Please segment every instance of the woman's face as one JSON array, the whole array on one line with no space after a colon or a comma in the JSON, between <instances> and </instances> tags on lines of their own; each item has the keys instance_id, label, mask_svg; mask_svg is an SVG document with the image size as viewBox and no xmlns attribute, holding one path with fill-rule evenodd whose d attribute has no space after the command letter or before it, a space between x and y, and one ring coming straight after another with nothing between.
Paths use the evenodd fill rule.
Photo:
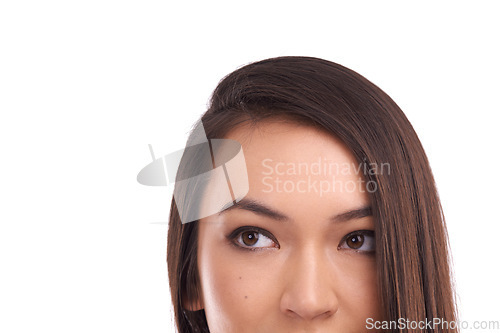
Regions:
<instances>
[{"instance_id":1,"label":"woman's face","mask_svg":"<svg viewBox=\"0 0 500 333\"><path fill-rule=\"evenodd\" d=\"M364 166L358 164L346 146L334 137L314 128L285 122L264 121L256 127L242 126L230 132L226 137L241 142L245 156L250 189L244 200L220 213L200 220L198 240L198 262L202 298L196 306L204 308L211 333L229 332L283 333L298 332L358 333L366 330L366 318L379 318L379 305L376 287L376 268L374 252L374 221L369 209L369 199L363 176Z\"/></svg>"}]
</instances>

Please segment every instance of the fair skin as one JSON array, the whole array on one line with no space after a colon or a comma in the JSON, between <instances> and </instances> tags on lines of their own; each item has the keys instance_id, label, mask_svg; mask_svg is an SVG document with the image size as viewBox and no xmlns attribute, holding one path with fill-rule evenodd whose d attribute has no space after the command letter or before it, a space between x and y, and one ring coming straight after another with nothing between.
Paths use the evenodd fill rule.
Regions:
<instances>
[{"instance_id":1,"label":"fair skin","mask_svg":"<svg viewBox=\"0 0 500 333\"><path fill-rule=\"evenodd\" d=\"M374 218L362 208L370 207L368 192L362 184L363 176L345 165L359 165L345 145L332 135L311 127L285 121L267 120L254 126L244 125L230 131L226 138L236 140L242 144L246 162L249 182L249 192L239 204L222 212L200 220L198 239L198 266L201 284L201 298L190 305L194 309L204 308L211 333L299 333L357 333L366 331L366 318L380 318L376 281L376 268L374 252ZM342 168L318 171L319 160ZM343 214L357 210L357 214ZM307 185L315 182L316 187Z\"/></svg>"}]
</instances>

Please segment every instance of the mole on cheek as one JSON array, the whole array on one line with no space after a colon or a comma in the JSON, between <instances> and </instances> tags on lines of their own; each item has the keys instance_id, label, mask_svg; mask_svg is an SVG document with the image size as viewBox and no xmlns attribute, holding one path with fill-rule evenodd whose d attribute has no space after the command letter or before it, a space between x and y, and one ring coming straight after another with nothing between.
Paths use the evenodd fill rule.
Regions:
<instances>
[{"instance_id":1,"label":"mole on cheek","mask_svg":"<svg viewBox=\"0 0 500 333\"><path fill-rule=\"evenodd\" d=\"M245 295L244 298L247 299L249 297ZM239 279L241 280L242 278L240 275Z\"/></svg>"}]
</instances>

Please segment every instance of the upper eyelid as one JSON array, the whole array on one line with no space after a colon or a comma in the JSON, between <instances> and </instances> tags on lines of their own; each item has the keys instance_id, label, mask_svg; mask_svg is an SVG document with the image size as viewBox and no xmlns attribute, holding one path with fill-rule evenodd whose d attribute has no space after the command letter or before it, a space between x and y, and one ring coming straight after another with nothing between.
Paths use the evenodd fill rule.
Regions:
<instances>
[{"instance_id":1,"label":"upper eyelid","mask_svg":"<svg viewBox=\"0 0 500 333\"><path fill-rule=\"evenodd\" d=\"M232 231L228 236L228 237L233 238L245 231L256 231L260 232L264 234L270 234L270 232L262 228L254 226L241 226L243 227L239 227Z\"/></svg>"},{"instance_id":2,"label":"upper eyelid","mask_svg":"<svg viewBox=\"0 0 500 333\"><path fill-rule=\"evenodd\" d=\"M359 229L361 230L357 230L350 232L343 237L343 239L347 239L349 236L358 234L374 236L375 232L374 230L366 229Z\"/></svg>"},{"instance_id":3,"label":"upper eyelid","mask_svg":"<svg viewBox=\"0 0 500 333\"><path fill-rule=\"evenodd\" d=\"M272 233L265 229L260 227L247 225L249 226L245 226L239 227L232 231L228 236L228 237L233 238L245 231L256 231L270 237L275 238ZM350 236L357 234L361 234L365 235L374 236L375 233L374 230L366 229L359 229L361 230L356 230L348 233L342 237L341 242L344 241Z\"/></svg>"},{"instance_id":4,"label":"upper eyelid","mask_svg":"<svg viewBox=\"0 0 500 333\"><path fill-rule=\"evenodd\" d=\"M348 237L359 234L364 235L373 236L374 238L375 234L374 230L364 229L360 229L362 230L356 230L349 233L342 237L341 242L342 243L346 241Z\"/></svg>"},{"instance_id":5,"label":"upper eyelid","mask_svg":"<svg viewBox=\"0 0 500 333\"><path fill-rule=\"evenodd\" d=\"M260 227L253 226L249 225L248 225L246 226L245 226L237 228L231 232L231 233L227 236L232 238L237 236L243 232L246 231L256 231L263 234L263 235L268 236L268 235L274 238L275 238L272 233L267 230Z\"/></svg>"}]
</instances>

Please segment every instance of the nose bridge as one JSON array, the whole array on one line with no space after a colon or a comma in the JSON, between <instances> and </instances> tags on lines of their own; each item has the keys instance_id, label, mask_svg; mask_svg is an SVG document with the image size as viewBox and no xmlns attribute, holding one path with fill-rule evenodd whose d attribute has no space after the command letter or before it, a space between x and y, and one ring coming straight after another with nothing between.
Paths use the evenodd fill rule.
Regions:
<instances>
[{"instance_id":1,"label":"nose bridge","mask_svg":"<svg viewBox=\"0 0 500 333\"><path fill-rule=\"evenodd\" d=\"M325 274L328 274L328 264L322 249L311 242L298 251L294 254L296 266L295 278L296 282L302 282L302 287L305 288L319 287L321 280L325 279Z\"/></svg>"},{"instance_id":2,"label":"nose bridge","mask_svg":"<svg viewBox=\"0 0 500 333\"><path fill-rule=\"evenodd\" d=\"M334 268L333 263L329 261L328 257L324 249L313 243L309 243L295 250L290 254L286 282L283 293L281 303L281 310L286 314L290 316L297 317L307 320L311 320L318 317L328 317L332 315L337 311L338 301L335 293L334 272Z\"/></svg>"}]
</instances>

